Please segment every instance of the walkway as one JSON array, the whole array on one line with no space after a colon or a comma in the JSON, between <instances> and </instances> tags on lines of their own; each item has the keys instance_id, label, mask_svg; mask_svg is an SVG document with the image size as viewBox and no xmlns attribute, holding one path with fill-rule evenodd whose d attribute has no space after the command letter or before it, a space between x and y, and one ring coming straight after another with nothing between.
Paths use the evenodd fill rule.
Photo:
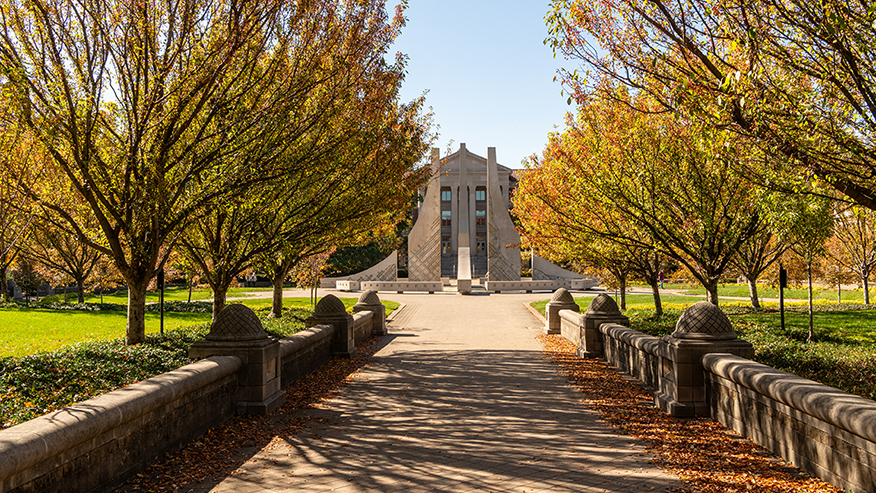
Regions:
<instances>
[{"instance_id":1,"label":"walkway","mask_svg":"<svg viewBox=\"0 0 876 493\"><path fill-rule=\"evenodd\" d=\"M390 324L390 334L370 365L323 408L306 411L318 417L289 442L256 453L251 460L220 483L203 484L191 491L255 493L272 491L407 492L602 492L664 491L682 484L653 466L639 442L615 434L580 404L577 394L556 373L556 367L540 357L540 322L525 309L523 302L545 296L512 294L464 296L445 293L430 295L385 295L406 304Z\"/></svg>"}]
</instances>

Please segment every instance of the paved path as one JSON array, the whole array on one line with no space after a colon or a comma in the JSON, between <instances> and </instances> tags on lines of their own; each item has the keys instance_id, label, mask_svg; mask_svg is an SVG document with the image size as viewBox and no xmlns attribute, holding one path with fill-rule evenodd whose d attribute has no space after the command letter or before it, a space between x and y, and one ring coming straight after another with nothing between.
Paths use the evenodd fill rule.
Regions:
<instances>
[{"instance_id":1,"label":"paved path","mask_svg":"<svg viewBox=\"0 0 876 493\"><path fill-rule=\"evenodd\" d=\"M323 408L305 411L319 417L287 442L260 451L221 483L202 484L193 491L240 492L296 491L383 492L597 492L664 491L681 483L651 465L642 445L627 437L616 435L580 404L577 392L567 386L553 364L540 357L541 346L535 338L541 323L524 308L523 301L543 298L545 294L461 296L445 293L432 295L388 295L384 297L407 303L390 324L390 334L370 365Z\"/></svg>"}]
</instances>

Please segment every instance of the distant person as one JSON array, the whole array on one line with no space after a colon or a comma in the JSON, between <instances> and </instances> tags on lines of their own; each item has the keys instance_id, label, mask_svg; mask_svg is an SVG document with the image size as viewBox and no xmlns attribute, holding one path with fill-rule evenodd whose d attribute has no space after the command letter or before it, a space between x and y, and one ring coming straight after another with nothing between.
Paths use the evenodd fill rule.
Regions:
<instances>
[{"instance_id":1,"label":"distant person","mask_svg":"<svg viewBox=\"0 0 876 493\"><path fill-rule=\"evenodd\" d=\"M248 275L246 279L247 283L247 287L254 287L257 280L257 276L255 272L253 271Z\"/></svg>"},{"instance_id":2,"label":"distant person","mask_svg":"<svg viewBox=\"0 0 876 493\"><path fill-rule=\"evenodd\" d=\"M664 286L665 275L663 270L660 270L658 274L659 288L663 290Z\"/></svg>"}]
</instances>

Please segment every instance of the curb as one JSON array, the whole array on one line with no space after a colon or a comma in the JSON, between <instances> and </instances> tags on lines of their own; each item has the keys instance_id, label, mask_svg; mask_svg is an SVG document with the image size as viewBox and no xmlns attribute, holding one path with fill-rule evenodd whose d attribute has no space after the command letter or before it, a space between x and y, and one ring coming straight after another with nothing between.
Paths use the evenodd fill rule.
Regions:
<instances>
[{"instance_id":1,"label":"curb","mask_svg":"<svg viewBox=\"0 0 876 493\"><path fill-rule=\"evenodd\" d=\"M543 323L545 323L545 319L544 317L538 310L531 306L531 304L527 302L523 302L524 307L528 309L530 313L538 319Z\"/></svg>"}]
</instances>

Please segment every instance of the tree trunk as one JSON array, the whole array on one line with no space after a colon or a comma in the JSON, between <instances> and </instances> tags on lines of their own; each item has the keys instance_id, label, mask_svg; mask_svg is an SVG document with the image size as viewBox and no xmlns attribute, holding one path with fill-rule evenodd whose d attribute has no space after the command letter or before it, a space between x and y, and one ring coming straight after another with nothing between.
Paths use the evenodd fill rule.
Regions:
<instances>
[{"instance_id":1,"label":"tree trunk","mask_svg":"<svg viewBox=\"0 0 876 493\"><path fill-rule=\"evenodd\" d=\"M815 338L814 332L813 313L813 295L812 272L812 263L811 260L807 262L808 290L808 312L809 326L807 342L814 342Z\"/></svg>"},{"instance_id":2,"label":"tree trunk","mask_svg":"<svg viewBox=\"0 0 876 493\"><path fill-rule=\"evenodd\" d=\"M189 280L188 293L188 303L191 303L192 292L193 288L193 280L191 279Z\"/></svg>"},{"instance_id":3,"label":"tree trunk","mask_svg":"<svg viewBox=\"0 0 876 493\"><path fill-rule=\"evenodd\" d=\"M659 290L659 281L649 282L651 287L654 301L655 309L655 316L660 317L663 313L661 296Z\"/></svg>"},{"instance_id":4,"label":"tree trunk","mask_svg":"<svg viewBox=\"0 0 876 493\"><path fill-rule=\"evenodd\" d=\"M273 290L272 308L268 318L282 318L283 300L283 282L285 278L285 275L281 276L275 275L272 282ZM275 274L277 269L275 267Z\"/></svg>"},{"instance_id":5,"label":"tree trunk","mask_svg":"<svg viewBox=\"0 0 876 493\"><path fill-rule=\"evenodd\" d=\"M704 285L707 295L707 301L717 306L719 305L718 298L718 283L716 279L715 281L711 281L707 284Z\"/></svg>"},{"instance_id":6,"label":"tree trunk","mask_svg":"<svg viewBox=\"0 0 876 493\"><path fill-rule=\"evenodd\" d=\"M0 291L3 291L0 294L0 300L6 301L10 301L9 296L9 290L8 283L6 277L7 270L5 266L0 269Z\"/></svg>"},{"instance_id":7,"label":"tree trunk","mask_svg":"<svg viewBox=\"0 0 876 493\"><path fill-rule=\"evenodd\" d=\"M145 341L145 306L147 286L150 279L146 279L135 282L128 281L128 298L127 317L126 340L126 345L132 345L141 343ZM103 289L101 289L101 303L103 300Z\"/></svg>"},{"instance_id":8,"label":"tree trunk","mask_svg":"<svg viewBox=\"0 0 876 493\"><path fill-rule=\"evenodd\" d=\"M230 283L223 286L211 286L213 290L213 305L212 320L215 321L219 313L224 309L226 302L227 295L227 291Z\"/></svg>"},{"instance_id":9,"label":"tree trunk","mask_svg":"<svg viewBox=\"0 0 876 493\"><path fill-rule=\"evenodd\" d=\"M759 298L757 288L756 279L750 279L749 277L748 281L750 296L751 303L753 308L757 310L761 309L761 306L759 302Z\"/></svg>"},{"instance_id":10,"label":"tree trunk","mask_svg":"<svg viewBox=\"0 0 876 493\"><path fill-rule=\"evenodd\" d=\"M620 310L626 310L626 294L627 276L628 275L624 274L619 277L620 291Z\"/></svg>"},{"instance_id":11,"label":"tree trunk","mask_svg":"<svg viewBox=\"0 0 876 493\"><path fill-rule=\"evenodd\" d=\"M78 303L82 304L85 300L84 295L84 283L80 281L77 280L77 291ZM66 286L65 288L65 303L66 301Z\"/></svg>"},{"instance_id":12,"label":"tree trunk","mask_svg":"<svg viewBox=\"0 0 876 493\"><path fill-rule=\"evenodd\" d=\"M869 305L870 301L869 292L868 275L862 277L864 292L864 303Z\"/></svg>"},{"instance_id":13,"label":"tree trunk","mask_svg":"<svg viewBox=\"0 0 876 493\"><path fill-rule=\"evenodd\" d=\"M841 298L841 281L838 281L837 288L838 286L838 303L842 303Z\"/></svg>"}]
</instances>

